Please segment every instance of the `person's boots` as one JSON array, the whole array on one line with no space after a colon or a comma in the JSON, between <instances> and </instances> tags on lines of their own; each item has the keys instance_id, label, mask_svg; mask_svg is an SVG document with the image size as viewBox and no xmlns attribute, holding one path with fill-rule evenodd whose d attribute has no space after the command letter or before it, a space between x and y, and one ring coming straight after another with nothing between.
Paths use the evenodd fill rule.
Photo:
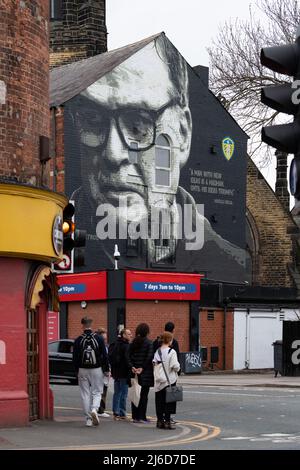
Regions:
<instances>
[{"instance_id":1,"label":"person's boots","mask_svg":"<svg viewBox=\"0 0 300 470\"><path fill-rule=\"evenodd\" d=\"M169 421L170 422L165 422L165 429L173 430L177 428L176 427L173 423Z\"/></svg>"},{"instance_id":2,"label":"person's boots","mask_svg":"<svg viewBox=\"0 0 300 470\"><path fill-rule=\"evenodd\" d=\"M165 425L164 421L160 420L158 420L156 426L157 428L161 429L165 429Z\"/></svg>"}]
</instances>

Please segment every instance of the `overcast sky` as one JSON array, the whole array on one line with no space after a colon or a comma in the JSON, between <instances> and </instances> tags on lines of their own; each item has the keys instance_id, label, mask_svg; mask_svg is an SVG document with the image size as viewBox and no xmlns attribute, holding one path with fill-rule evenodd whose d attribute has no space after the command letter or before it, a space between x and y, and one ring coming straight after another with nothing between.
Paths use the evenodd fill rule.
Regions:
<instances>
[{"instance_id":1,"label":"overcast sky","mask_svg":"<svg viewBox=\"0 0 300 470\"><path fill-rule=\"evenodd\" d=\"M163 31L191 66L200 65L210 66L207 49L217 35L220 24L229 19L249 19L249 6L256 2L248 0L157 0L106 0L107 15L106 20L108 32L108 46L109 50L121 47L157 33ZM274 189L275 183L275 161L272 166L261 171ZM261 16L256 13L256 17Z\"/></svg>"},{"instance_id":2,"label":"overcast sky","mask_svg":"<svg viewBox=\"0 0 300 470\"><path fill-rule=\"evenodd\" d=\"M109 50L122 46L163 31L191 65L209 65L208 56L206 49L211 43L212 38L216 37L220 23L230 18L248 18L250 0L213 0L208 1L196 0L106 0L108 39Z\"/></svg>"}]
</instances>

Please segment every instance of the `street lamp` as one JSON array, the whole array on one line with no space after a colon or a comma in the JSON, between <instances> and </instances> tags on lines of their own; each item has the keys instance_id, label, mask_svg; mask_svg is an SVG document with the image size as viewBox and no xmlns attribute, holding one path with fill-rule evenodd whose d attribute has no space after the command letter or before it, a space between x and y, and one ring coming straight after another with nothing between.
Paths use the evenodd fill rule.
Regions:
<instances>
[{"instance_id":1,"label":"street lamp","mask_svg":"<svg viewBox=\"0 0 300 470\"><path fill-rule=\"evenodd\" d=\"M113 269L118 270L118 261L120 258L120 253L118 249L118 246L119 245L115 244L114 253L115 264L115 268Z\"/></svg>"}]
</instances>

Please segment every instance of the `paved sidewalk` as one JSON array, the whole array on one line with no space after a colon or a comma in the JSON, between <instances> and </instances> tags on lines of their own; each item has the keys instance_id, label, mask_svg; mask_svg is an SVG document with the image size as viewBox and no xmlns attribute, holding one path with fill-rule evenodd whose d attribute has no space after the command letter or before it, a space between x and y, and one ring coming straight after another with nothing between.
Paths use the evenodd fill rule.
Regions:
<instances>
[{"instance_id":1,"label":"paved sidewalk","mask_svg":"<svg viewBox=\"0 0 300 470\"><path fill-rule=\"evenodd\" d=\"M255 374L249 373L231 373L233 374L225 373L213 373L209 373L193 375L181 375L179 378L179 382L183 385L212 386L227 386L250 387L280 387L293 388L300 387L300 376L296 377L285 377L278 375L275 379L274 372L260 373Z\"/></svg>"},{"instance_id":2,"label":"paved sidewalk","mask_svg":"<svg viewBox=\"0 0 300 470\"><path fill-rule=\"evenodd\" d=\"M58 449L62 448L71 449L121 449L158 449L166 447L175 449L188 447L190 441L200 442L202 438L206 440L217 431L210 425L201 425L195 421L182 421L179 417L179 424L176 431L158 431L155 426L156 421L154 417L150 424L136 424L128 422L116 422L111 418L100 418L100 425L96 428L85 428L77 387L71 389L73 393L70 403L65 399L55 405L55 421L34 421L24 428L12 428L0 429L0 449L41 449L45 448ZM230 387L244 388L249 387L283 387L294 389L300 386L300 377L274 377L274 372L252 373L230 373L226 372L206 373L198 375L181 375L178 382L187 387L199 386ZM152 389L149 412L154 416L153 393ZM66 386L68 391L70 386Z\"/></svg>"}]
</instances>

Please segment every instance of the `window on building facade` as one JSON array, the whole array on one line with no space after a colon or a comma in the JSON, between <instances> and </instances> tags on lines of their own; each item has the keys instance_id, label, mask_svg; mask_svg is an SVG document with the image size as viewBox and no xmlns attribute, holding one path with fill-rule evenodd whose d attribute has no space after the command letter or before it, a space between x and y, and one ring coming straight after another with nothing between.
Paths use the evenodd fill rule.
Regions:
<instances>
[{"instance_id":1,"label":"window on building facade","mask_svg":"<svg viewBox=\"0 0 300 470\"><path fill-rule=\"evenodd\" d=\"M138 149L138 142L136 142L132 141L131 143L130 141L130 148L133 150L129 150L129 156L128 158L130 163L135 164L139 163L138 162L138 152L135 151L135 149Z\"/></svg>"},{"instance_id":2,"label":"window on building facade","mask_svg":"<svg viewBox=\"0 0 300 470\"><path fill-rule=\"evenodd\" d=\"M62 0L50 0L50 19L51 21L60 20L62 19Z\"/></svg>"},{"instance_id":3,"label":"window on building facade","mask_svg":"<svg viewBox=\"0 0 300 470\"><path fill-rule=\"evenodd\" d=\"M208 310L207 313L207 320L214 320L215 318L214 314L214 310Z\"/></svg>"},{"instance_id":4,"label":"window on building facade","mask_svg":"<svg viewBox=\"0 0 300 470\"><path fill-rule=\"evenodd\" d=\"M171 151L169 142L165 136L159 135L156 140L155 145L155 184L158 186L170 186L171 159Z\"/></svg>"},{"instance_id":5,"label":"window on building facade","mask_svg":"<svg viewBox=\"0 0 300 470\"><path fill-rule=\"evenodd\" d=\"M173 216L169 211L165 209L161 209L159 215L158 228L157 232L158 234L158 238L154 240L155 251L155 255L154 264L175 264L176 258L176 241L173 236L174 231L173 228L174 223Z\"/></svg>"},{"instance_id":6,"label":"window on building facade","mask_svg":"<svg viewBox=\"0 0 300 470\"><path fill-rule=\"evenodd\" d=\"M141 255L141 240L139 239L133 239L129 237L127 238L126 251L126 256L131 257L137 257Z\"/></svg>"}]
</instances>

